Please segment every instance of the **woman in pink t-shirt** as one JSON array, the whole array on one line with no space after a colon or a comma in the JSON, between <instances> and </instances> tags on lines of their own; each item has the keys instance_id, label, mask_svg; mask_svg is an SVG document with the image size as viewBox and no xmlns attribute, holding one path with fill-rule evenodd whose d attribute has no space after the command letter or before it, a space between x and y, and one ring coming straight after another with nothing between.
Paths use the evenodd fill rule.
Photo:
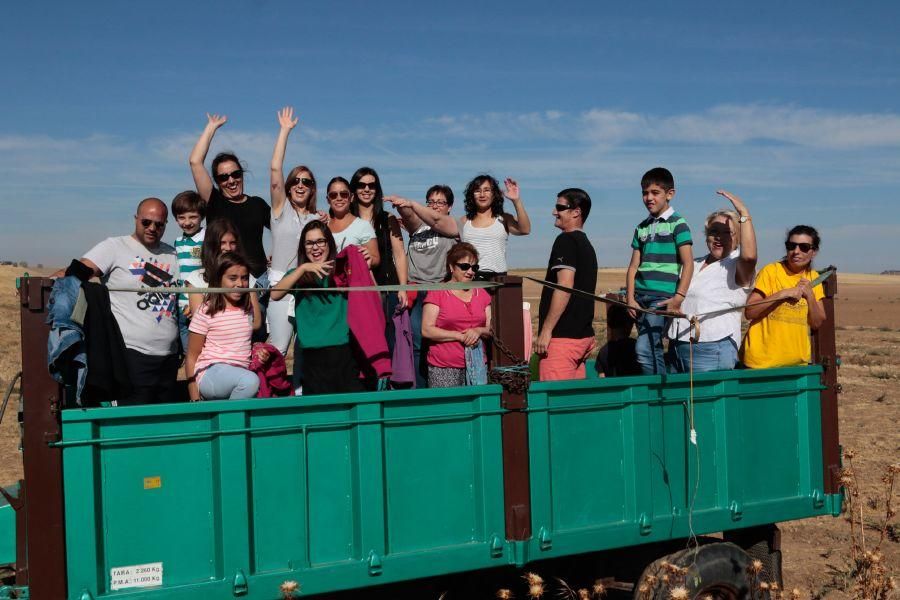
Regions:
<instances>
[{"instance_id":1,"label":"woman in pink t-shirt","mask_svg":"<svg viewBox=\"0 0 900 600\"><path fill-rule=\"evenodd\" d=\"M422 337L431 341L427 355L429 387L453 387L466 385L466 367L465 348L481 343L481 338L490 337L491 299L485 289L475 289L429 291L424 301L422 324ZM450 281L458 283L473 281L478 270L478 252L470 243L458 243L449 250L446 261Z\"/></svg>"},{"instance_id":2,"label":"woman in pink t-shirt","mask_svg":"<svg viewBox=\"0 0 900 600\"><path fill-rule=\"evenodd\" d=\"M261 327L262 319L256 293L233 292L229 293L210 293L192 318L189 329L189 340L185 368L189 384L189 393L191 401L203 399L239 399L255 397L259 384L258 375L248 369L251 358L251 338L253 331ZM207 275L210 288L249 288L249 264L242 255L232 252L225 252L219 256L213 273ZM263 362L268 358L267 354L259 357Z\"/></svg>"}]
</instances>

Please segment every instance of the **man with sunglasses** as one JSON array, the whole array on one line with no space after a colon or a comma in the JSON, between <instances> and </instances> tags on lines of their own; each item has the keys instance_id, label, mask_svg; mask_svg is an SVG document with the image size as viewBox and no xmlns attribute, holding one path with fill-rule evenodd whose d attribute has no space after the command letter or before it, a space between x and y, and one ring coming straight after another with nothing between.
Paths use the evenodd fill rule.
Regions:
<instances>
[{"instance_id":1,"label":"man with sunglasses","mask_svg":"<svg viewBox=\"0 0 900 600\"><path fill-rule=\"evenodd\" d=\"M533 350L541 357L539 370L541 381L575 379L585 379L585 362L594 346L593 322L595 305L593 300L544 286L541 296L539 311L539 327ZM590 293L595 293L598 266L596 252L582 228L591 210L591 198L583 189L569 188L559 192L553 212L554 225L563 231L557 237L552 248L545 277L546 281Z\"/></svg>"},{"instance_id":2,"label":"man with sunglasses","mask_svg":"<svg viewBox=\"0 0 900 600\"><path fill-rule=\"evenodd\" d=\"M176 400L175 386L180 360L177 353L179 332L176 319L177 303L176 294L165 292L165 288L180 284L180 276L175 248L162 242L168 218L168 210L164 202L156 198L146 198L139 203L135 215L135 229L131 235L107 238L88 251L81 260L109 288L152 288L147 292L110 291L109 295L112 312L122 334L126 349L125 359L133 388L132 395L117 400L117 405L127 405L171 402Z\"/></svg>"}]
</instances>

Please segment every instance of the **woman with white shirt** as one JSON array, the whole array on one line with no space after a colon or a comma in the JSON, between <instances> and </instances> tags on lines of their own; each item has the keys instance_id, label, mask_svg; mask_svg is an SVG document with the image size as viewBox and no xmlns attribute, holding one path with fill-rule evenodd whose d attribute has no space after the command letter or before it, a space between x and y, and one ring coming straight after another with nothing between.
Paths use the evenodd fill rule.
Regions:
<instances>
[{"instance_id":1,"label":"woman with white shirt","mask_svg":"<svg viewBox=\"0 0 900 600\"><path fill-rule=\"evenodd\" d=\"M748 210L740 198L720 189L717 193L732 202L734 210L721 210L711 213L706 220L706 241L709 252L706 256L695 259L693 276L681 309L686 315L692 315L744 306L752 289L757 259L757 248L754 228ZM677 372L688 372L693 361L693 371L697 372L733 369L737 362L741 336L741 309L698 318L699 338L691 347L691 336L696 336L689 321L683 318L673 319L668 331L670 363Z\"/></svg>"},{"instance_id":2,"label":"woman with white shirt","mask_svg":"<svg viewBox=\"0 0 900 600\"><path fill-rule=\"evenodd\" d=\"M351 199L350 183L344 178L339 176L331 179L327 187L327 197L330 209L329 214L328 228L334 237L337 254L350 245L357 245L371 268L376 267L380 264L380 258L375 231L371 223L350 213Z\"/></svg>"}]
</instances>

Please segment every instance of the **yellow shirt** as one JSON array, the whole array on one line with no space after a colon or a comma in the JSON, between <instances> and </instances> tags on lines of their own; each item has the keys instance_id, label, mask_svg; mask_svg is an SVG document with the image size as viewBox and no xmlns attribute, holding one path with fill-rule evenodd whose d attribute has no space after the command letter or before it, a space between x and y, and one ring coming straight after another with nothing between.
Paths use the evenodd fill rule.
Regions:
<instances>
[{"instance_id":1,"label":"yellow shirt","mask_svg":"<svg viewBox=\"0 0 900 600\"><path fill-rule=\"evenodd\" d=\"M775 304L775 308L764 317L752 321L744 338L740 352L740 359L748 368L765 368L804 365L809 363L811 356L808 322L808 305L806 299L802 299L795 303L785 301ZM758 274L754 288L767 297L781 290L796 286L802 277L812 281L819 275L817 271L810 270L797 274L792 274L781 261L765 266ZM821 284L812 289L816 300L820 300L825 296Z\"/></svg>"}]
</instances>

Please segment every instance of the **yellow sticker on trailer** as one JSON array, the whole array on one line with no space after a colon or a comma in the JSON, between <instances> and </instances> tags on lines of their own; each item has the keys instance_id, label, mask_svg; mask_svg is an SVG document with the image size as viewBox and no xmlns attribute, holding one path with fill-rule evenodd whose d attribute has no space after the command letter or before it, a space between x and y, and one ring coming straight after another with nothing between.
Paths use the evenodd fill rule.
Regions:
<instances>
[{"instance_id":1,"label":"yellow sticker on trailer","mask_svg":"<svg viewBox=\"0 0 900 600\"><path fill-rule=\"evenodd\" d=\"M161 487L161 476L154 476L152 477L145 477L143 480L143 485L144 489L155 489Z\"/></svg>"}]
</instances>

